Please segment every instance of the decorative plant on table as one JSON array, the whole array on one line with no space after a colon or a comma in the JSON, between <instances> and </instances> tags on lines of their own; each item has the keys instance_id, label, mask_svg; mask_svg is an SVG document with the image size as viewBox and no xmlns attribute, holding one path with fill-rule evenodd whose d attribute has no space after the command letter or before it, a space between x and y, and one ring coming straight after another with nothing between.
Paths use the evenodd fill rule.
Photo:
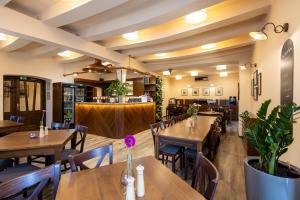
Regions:
<instances>
[{"instance_id":1,"label":"decorative plant on table","mask_svg":"<svg viewBox=\"0 0 300 200\"><path fill-rule=\"evenodd\" d=\"M124 142L127 148L128 153L127 154L127 177L133 176L133 164L132 160L133 162L132 153L132 149L135 145L136 141L135 137L132 135L127 135L124 140Z\"/></svg>"},{"instance_id":2,"label":"decorative plant on table","mask_svg":"<svg viewBox=\"0 0 300 200\"><path fill-rule=\"evenodd\" d=\"M192 104L192 106L191 104L187 110L187 114L191 117L197 117L198 111L198 107L196 105Z\"/></svg>"},{"instance_id":3,"label":"decorative plant on table","mask_svg":"<svg viewBox=\"0 0 300 200\"><path fill-rule=\"evenodd\" d=\"M191 104L187 110L187 114L191 117L192 117L193 120L190 121L190 127L194 127L196 125L196 121L198 112L198 108L197 105L193 104L192 105Z\"/></svg>"},{"instance_id":4,"label":"decorative plant on table","mask_svg":"<svg viewBox=\"0 0 300 200\"><path fill-rule=\"evenodd\" d=\"M294 103L290 103L280 106L275 107L267 117L268 110L271 100L268 100L263 103L261 107L257 113L257 120L252 124L245 130L245 134L250 143L252 144L259 153L259 166L260 170L264 171L269 174L274 175L280 175L277 170L280 156L287 152L289 146L293 141L293 123L295 123L298 118L294 117L299 114L300 106L298 106ZM249 123L249 116L244 111L243 120Z\"/></svg>"},{"instance_id":5,"label":"decorative plant on table","mask_svg":"<svg viewBox=\"0 0 300 200\"><path fill-rule=\"evenodd\" d=\"M118 97L120 101L120 96L126 96L129 92L129 88L127 83L123 83L119 80L117 79L113 81L106 90L109 95L114 95L118 96Z\"/></svg>"}]
</instances>

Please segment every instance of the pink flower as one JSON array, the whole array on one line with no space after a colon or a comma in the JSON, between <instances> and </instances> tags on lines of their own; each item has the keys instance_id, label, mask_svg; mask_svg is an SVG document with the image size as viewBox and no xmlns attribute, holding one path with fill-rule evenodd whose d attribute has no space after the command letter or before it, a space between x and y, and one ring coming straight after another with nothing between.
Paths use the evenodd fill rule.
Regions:
<instances>
[{"instance_id":1,"label":"pink flower","mask_svg":"<svg viewBox=\"0 0 300 200\"><path fill-rule=\"evenodd\" d=\"M127 135L124 139L125 145L126 143L127 148L131 148L134 147L135 143L136 143L136 139L135 138L133 135Z\"/></svg>"}]
</instances>

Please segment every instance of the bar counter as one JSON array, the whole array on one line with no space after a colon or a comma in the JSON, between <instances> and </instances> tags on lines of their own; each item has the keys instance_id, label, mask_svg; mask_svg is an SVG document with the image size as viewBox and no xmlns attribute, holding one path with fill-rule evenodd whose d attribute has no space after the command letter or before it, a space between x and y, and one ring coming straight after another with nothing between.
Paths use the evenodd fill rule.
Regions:
<instances>
[{"instance_id":1,"label":"bar counter","mask_svg":"<svg viewBox=\"0 0 300 200\"><path fill-rule=\"evenodd\" d=\"M88 127L88 133L111 138L116 139L124 138L127 134L135 134L148 129L150 124L155 122L155 102L151 103L124 103L126 104L118 103L76 103L75 108L75 123L83 125Z\"/></svg>"}]
</instances>

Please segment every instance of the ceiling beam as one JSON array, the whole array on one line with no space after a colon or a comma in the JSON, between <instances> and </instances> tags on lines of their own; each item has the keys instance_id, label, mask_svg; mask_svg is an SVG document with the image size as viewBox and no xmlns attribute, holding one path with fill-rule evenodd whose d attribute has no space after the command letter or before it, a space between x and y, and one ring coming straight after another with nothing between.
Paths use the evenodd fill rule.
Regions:
<instances>
[{"instance_id":1,"label":"ceiling beam","mask_svg":"<svg viewBox=\"0 0 300 200\"><path fill-rule=\"evenodd\" d=\"M167 53L171 51L179 50L194 47L199 46L210 43L214 43L245 34L258 29L263 25L264 21L265 15L264 15L257 18L235 24L210 31L195 35L195 36L185 38L174 41L153 45L123 50L120 52L123 54L130 55L134 57L138 57L140 56L158 53Z\"/></svg>"},{"instance_id":2,"label":"ceiling beam","mask_svg":"<svg viewBox=\"0 0 300 200\"><path fill-rule=\"evenodd\" d=\"M204 1L194 0L166 0L162 1L160 0L156 0L148 4L143 8L136 9L129 12L120 16L115 17L89 27L83 30L79 31L79 35L91 41L101 40L115 36L125 33L139 30L144 28L162 23L186 14L193 11L202 9L221 1L222 0L208 0Z\"/></svg>"},{"instance_id":3,"label":"ceiling beam","mask_svg":"<svg viewBox=\"0 0 300 200\"><path fill-rule=\"evenodd\" d=\"M0 6L4 6L10 2L12 0L0 0Z\"/></svg>"},{"instance_id":4,"label":"ceiling beam","mask_svg":"<svg viewBox=\"0 0 300 200\"><path fill-rule=\"evenodd\" d=\"M0 18L5 19L15 19L13 20L0 20L0 31L7 34L44 44L49 45L56 46L62 49L66 49L95 58L104 60L109 61L115 64L119 64L123 66L127 66L128 60L127 56L106 48L98 44L91 42L89 42L75 35L48 25L39 20L33 18L13 10L6 7L0 7ZM144 70L142 64L132 59L132 63L135 67L139 69Z\"/></svg>"},{"instance_id":5,"label":"ceiling beam","mask_svg":"<svg viewBox=\"0 0 300 200\"><path fill-rule=\"evenodd\" d=\"M251 19L269 12L270 4L269 0L251 0L235 1L229 0L206 9L209 16L204 22L199 24L193 25L185 23L184 18L176 19L169 22L141 30L139 30L139 34L140 38L136 41L132 41L126 40L121 37L117 37L113 39L104 41L103 44L107 47L114 50L121 50L158 44L177 40L213 30L224 27L247 20Z\"/></svg>"},{"instance_id":6,"label":"ceiling beam","mask_svg":"<svg viewBox=\"0 0 300 200\"><path fill-rule=\"evenodd\" d=\"M52 52L57 52L58 54L59 48L55 46L50 46L46 45L38 48L36 48L30 51L30 54L33 56L41 56L50 55L54 53Z\"/></svg>"},{"instance_id":7,"label":"ceiling beam","mask_svg":"<svg viewBox=\"0 0 300 200\"><path fill-rule=\"evenodd\" d=\"M190 67L194 67L207 66L221 64L233 64L238 63L240 59L244 59L245 58L250 59L252 56L253 51L253 47L251 46L249 47L245 47L227 51L215 53L207 55L201 56L197 56L192 58L180 59L166 61L160 62L154 62L146 63L145 65L150 71L155 72L164 70L169 69L182 69Z\"/></svg>"},{"instance_id":8,"label":"ceiling beam","mask_svg":"<svg viewBox=\"0 0 300 200\"><path fill-rule=\"evenodd\" d=\"M107 10L111 9L124 3L129 0L100 0L102 1L96 0L76 0L74 1L60 1L54 5L49 8L39 15L39 18L43 21L56 27L64 26L65 25L79 21Z\"/></svg>"},{"instance_id":9,"label":"ceiling beam","mask_svg":"<svg viewBox=\"0 0 300 200\"><path fill-rule=\"evenodd\" d=\"M215 52L227 50L234 49L254 44L254 40L247 34L245 35L244 35L226 40L216 43L216 47L212 49L203 49L200 47L195 47L187 49L185 49L177 51L169 52L166 56L162 57L159 57L154 54L138 57L136 59L145 62L159 60L169 60L183 58L197 56L208 54L211 54Z\"/></svg>"},{"instance_id":10,"label":"ceiling beam","mask_svg":"<svg viewBox=\"0 0 300 200\"><path fill-rule=\"evenodd\" d=\"M15 38L14 40L8 42L3 45L2 44L1 50L7 51L8 52L17 50L29 44L30 43L32 42L30 41L19 38Z\"/></svg>"}]
</instances>

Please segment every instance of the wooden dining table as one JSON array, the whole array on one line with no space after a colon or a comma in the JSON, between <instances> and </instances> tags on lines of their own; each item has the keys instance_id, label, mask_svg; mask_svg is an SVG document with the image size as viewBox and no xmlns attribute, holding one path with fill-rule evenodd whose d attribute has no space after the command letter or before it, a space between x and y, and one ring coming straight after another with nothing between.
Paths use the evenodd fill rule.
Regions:
<instances>
[{"instance_id":1,"label":"wooden dining table","mask_svg":"<svg viewBox=\"0 0 300 200\"><path fill-rule=\"evenodd\" d=\"M196 122L194 127L190 127L191 122L192 118L189 118L179 122L171 126L166 128L159 131L156 137L158 144L163 143L173 144L176 145L193 149L196 149L198 152L203 150L202 149L203 144L207 138L211 128L212 123L213 124L217 117L213 116L197 116ZM157 157L159 152L159 145L156 145L155 151Z\"/></svg>"},{"instance_id":2,"label":"wooden dining table","mask_svg":"<svg viewBox=\"0 0 300 200\"><path fill-rule=\"evenodd\" d=\"M198 112L198 115L205 116L223 116L223 113L221 112L207 111L202 111Z\"/></svg>"},{"instance_id":3,"label":"wooden dining table","mask_svg":"<svg viewBox=\"0 0 300 200\"><path fill-rule=\"evenodd\" d=\"M74 130L49 130L47 135L42 138L37 137L35 138L29 138L30 133L34 133L38 136L39 132L37 131L15 132L0 138L0 158L14 158L31 156L36 155L42 155L50 157L50 162L54 162L60 160L61 156L61 152L68 141L71 140L74 135ZM51 163L46 163L49 164Z\"/></svg>"},{"instance_id":4,"label":"wooden dining table","mask_svg":"<svg viewBox=\"0 0 300 200\"><path fill-rule=\"evenodd\" d=\"M13 132L19 131L20 129L23 125L23 123L18 123L14 121L8 120L0 120L0 137L1 137L10 133Z\"/></svg>"},{"instance_id":5,"label":"wooden dining table","mask_svg":"<svg viewBox=\"0 0 300 200\"><path fill-rule=\"evenodd\" d=\"M126 169L127 163L125 162L109 165L108 165L95 169L91 169L73 173L63 174L61 177L56 198L56 200L64 200L68 199L77 200L125 200L125 188L121 183L122 172ZM141 163L144 167L145 196L142 198L137 198L135 199L152 200L197 200L204 200L205 198L179 177L153 157L151 156L134 160L134 167Z\"/></svg>"}]
</instances>

